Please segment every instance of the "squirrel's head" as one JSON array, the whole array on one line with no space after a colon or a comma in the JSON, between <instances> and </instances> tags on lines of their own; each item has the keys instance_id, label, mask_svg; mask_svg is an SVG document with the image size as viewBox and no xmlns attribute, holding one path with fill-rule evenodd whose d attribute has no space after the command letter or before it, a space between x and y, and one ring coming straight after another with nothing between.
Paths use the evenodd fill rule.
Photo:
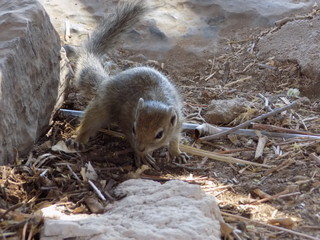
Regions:
<instances>
[{"instance_id":1,"label":"squirrel's head","mask_svg":"<svg viewBox=\"0 0 320 240\"><path fill-rule=\"evenodd\" d=\"M144 101L144 99L140 98L137 105L135 117L132 128L132 144L133 144L137 154L144 155L151 152L156 149L168 144L172 137L175 136L180 129L181 125L179 117L180 117L176 111L173 106L168 106L158 101Z\"/></svg>"}]
</instances>

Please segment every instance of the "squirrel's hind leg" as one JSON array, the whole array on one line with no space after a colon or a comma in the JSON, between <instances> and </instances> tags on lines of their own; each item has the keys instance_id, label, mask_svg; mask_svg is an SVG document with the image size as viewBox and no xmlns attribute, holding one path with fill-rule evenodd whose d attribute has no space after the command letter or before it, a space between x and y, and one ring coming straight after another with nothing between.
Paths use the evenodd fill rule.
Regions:
<instances>
[{"instance_id":1,"label":"squirrel's hind leg","mask_svg":"<svg viewBox=\"0 0 320 240\"><path fill-rule=\"evenodd\" d=\"M95 135L99 129L110 124L109 116L109 112L105 108L101 108L97 103L99 101L92 101L87 108L81 121L76 131L77 136L76 137L76 141L82 144L86 144L89 140L89 138Z\"/></svg>"}]
</instances>

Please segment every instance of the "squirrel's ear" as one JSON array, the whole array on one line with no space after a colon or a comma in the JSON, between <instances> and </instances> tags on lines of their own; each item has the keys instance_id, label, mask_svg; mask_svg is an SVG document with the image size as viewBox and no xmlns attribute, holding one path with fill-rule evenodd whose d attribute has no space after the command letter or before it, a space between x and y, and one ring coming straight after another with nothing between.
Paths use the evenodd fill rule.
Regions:
<instances>
[{"instance_id":1,"label":"squirrel's ear","mask_svg":"<svg viewBox=\"0 0 320 240\"><path fill-rule=\"evenodd\" d=\"M177 115L173 107L170 107L168 111L170 118L170 124L173 126L175 126L177 121Z\"/></svg>"},{"instance_id":2,"label":"squirrel's ear","mask_svg":"<svg viewBox=\"0 0 320 240\"><path fill-rule=\"evenodd\" d=\"M137 109L137 110L143 107L144 103L144 99L142 98L140 98L138 102Z\"/></svg>"},{"instance_id":3,"label":"squirrel's ear","mask_svg":"<svg viewBox=\"0 0 320 240\"><path fill-rule=\"evenodd\" d=\"M142 107L143 109L144 103L144 99L142 98L140 98L137 105L136 110L135 118L137 119L138 117L139 111Z\"/></svg>"}]
</instances>

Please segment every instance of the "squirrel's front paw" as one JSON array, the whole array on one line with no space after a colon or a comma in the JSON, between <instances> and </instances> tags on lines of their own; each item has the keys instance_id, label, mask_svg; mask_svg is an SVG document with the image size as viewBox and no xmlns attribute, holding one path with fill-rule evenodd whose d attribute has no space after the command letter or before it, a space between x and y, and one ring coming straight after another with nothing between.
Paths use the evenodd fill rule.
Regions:
<instances>
[{"instance_id":1,"label":"squirrel's front paw","mask_svg":"<svg viewBox=\"0 0 320 240\"><path fill-rule=\"evenodd\" d=\"M160 169L156 164L156 163L155 159L149 154L145 154L147 155L136 155L135 159L135 163L136 167L139 167L143 164L145 164L152 167L153 168L157 170L161 170Z\"/></svg>"},{"instance_id":2,"label":"squirrel's front paw","mask_svg":"<svg viewBox=\"0 0 320 240\"><path fill-rule=\"evenodd\" d=\"M184 164L187 163L190 158L187 154L188 153L182 152L181 151L180 155L175 157L174 160L176 162L180 164Z\"/></svg>"},{"instance_id":3,"label":"squirrel's front paw","mask_svg":"<svg viewBox=\"0 0 320 240\"><path fill-rule=\"evenodd\" d=\"M73 149L77 151L81 151L85 150L85 145L81 143L80 143L74 139L67 139L66 143L65 141L67 147L71 149Z\"/></svg>"}]
</instances>

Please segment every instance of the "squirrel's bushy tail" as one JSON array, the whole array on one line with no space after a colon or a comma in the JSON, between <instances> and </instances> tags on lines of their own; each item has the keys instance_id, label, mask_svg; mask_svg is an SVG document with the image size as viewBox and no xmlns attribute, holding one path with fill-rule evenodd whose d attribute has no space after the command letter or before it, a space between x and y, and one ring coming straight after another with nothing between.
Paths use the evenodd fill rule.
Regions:
<instances>
[{"instance_id":1,"label":"squirrel's bushy tail","mask_svg":"<svg viewBox=\"0 0 320 240\"><path fill-rule=\"evenodd\" d=\"M140 20L144 16L148 9L144 0L138 0L128 1L126 0L119 4L113 12L113 13L107 15L99 26L95 30L92 34L90 39L86 42L79 55L75 73L75 84L84 95L90 98L95 96L101 83L109 79L109 73L106 69L106 65L103 59L103 55L110 49L111 49L124 33Z\"/></svg>"},{"instance_id":2,"label":"squirrel's bushy tail","mask_svg":"<svg viewBox=\"0 0 320 240\"><path fill-rule=\"evenodd\" d=\"M116 42L120 39L121 35L124 33L140 20L145 14L148 10L144 1L141 0L137 1L125 1L119 4L116 9L114 13L108 15L96 29L92 34L91 38L86 44L86 49L91 53L98 55L104 54L107 50L114 46Z\"/></svg>"}]
</instances>

